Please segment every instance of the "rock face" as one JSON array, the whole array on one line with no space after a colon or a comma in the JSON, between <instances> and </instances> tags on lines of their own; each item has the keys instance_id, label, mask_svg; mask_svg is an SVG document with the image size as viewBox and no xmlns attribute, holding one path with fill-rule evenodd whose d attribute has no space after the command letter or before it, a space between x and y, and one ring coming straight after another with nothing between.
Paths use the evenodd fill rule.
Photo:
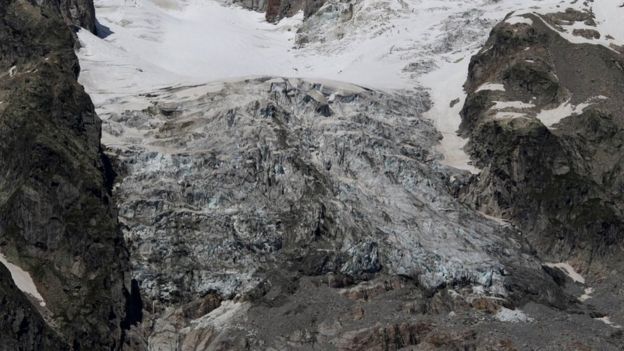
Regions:
<instances>
[{"instance_id":1,"label":"rock face","mask_svg":"<svg viewBox=\"0 0 624 351\"><path fill-rule=\"evenodd\" d=\"M30 272L46 303L44 311L49 322L60 335L57 339L48 337L50 333L24 302L25 298L5 300L9 317L17 322L21 314L24 331L17 334L18 344L26 342L28 335L38 335L38 339L32 339L24 349L37 349L36 344L49 343L46 349L66 349L64 343L77 350L108 350L120 347L123 322L126 316L126 297L131 295L124 287L124 271L127 267L127 258L110 193L114 174L100 147L100 121L88 96L76 81L79 67L74 51L74 38L55 3L46 3L36 6L24 1L2 0L0 6L0 93L0 249L9 260ZM2 328L0 333L9 337L15 328ZM8 288L14 297L14 288Z\"/></svg>"},{"instance_id":2,"label":"rock face","mask_svg":"<svg viewBox=\"0 0 624 351\"><path fill-rule=\"evenodd\" d=\"M9 271L2 265L0 265L0 310L2 314L0 321L0 350L6 351L17 350L65 350L70 348L61 337L48 326L39 313L13 283Z\"/></svg>"},{"instance_id":3,"label":"rock face","mask_svg":"<svg viewBox=\"0 0 624 351\"><path fill-rule=\"evenodd\" d=\"M304 18L308 18L321 8L326 1L327 0L234 0L234 3L238 3L247 8L257 11L265 12L267 21L272 22L277 22L283 18L290 17L303 10Z\"/></svg>"},{"instance_id":4,"label":"rock face","mask_svg":"<svg viewBox=\"0 0 624 351\"><path fill-rule=\"evenodd\" d=\"M495 27L485 48L472 59L466 88L469 94L462 112L462 132L471 138L470 152L484 170L472 184L465 197L478 208L490 214L510 219L526 233L536 248L544 255L559 259L578 257L587 264L619 253L624 231L622 153L624 137L624 55L613 48L592 44L575 44L562 37L553 26L562 21L593 23L591 13L569 10L565 12L546 15L529 14L522 17L511 17Z\"/></svg>"},{"instance_id":5,"label":"rock face","mask_svg":"<svg viewBox=\"0 0 624 351\"><path fill-rule=\"evenodd\" d=\"M95 34L96 32L96 22L94 5L92 0L43 0L45 1L49 1L58 5L66 21L73 25L73 26L85 28Z\"/></svg>"}]
</instances>

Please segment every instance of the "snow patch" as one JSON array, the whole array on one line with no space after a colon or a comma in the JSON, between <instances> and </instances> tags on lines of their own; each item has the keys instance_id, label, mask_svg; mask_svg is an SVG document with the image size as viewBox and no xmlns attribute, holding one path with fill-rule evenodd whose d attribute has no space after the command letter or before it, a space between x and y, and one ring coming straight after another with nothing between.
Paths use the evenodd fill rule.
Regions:
<instances>
[{"instance_id":1,"label":"snow patch","mask_svg":"<svg viewBox=\"0 0 624 351\"><path fill-rule=\"evenodd\" d=\"M592 287L589 287L585 288L584 293L577 299L582 302L586 301L591 298L594 290Z\"/></svg>"},{"instance_id":2,"label":"snow patch","mask_svg":"<svg viewBox=\"0 0 624 351\"><path fill-rule=\"evenodd\" d=\"M503 307L502 306L495 316L499 321L506 322L517 323L522 322L526 323L527 322L532 322L535 320L528 316L522 311L518 309L513 310Z\"/></svg>"},{"instance_id":3,"label":"snow patch","mask_svg":"<svg viewBox=\"0 0 624 351\"><path fill-rule=\"evenodd\" d=\"M585 284L585 280L583 276L580 275L569 263L565 262L560 262L562 263L545 263L546 266L553 268L557 268L561 270L569 276L572 280L581 284Z\"/></svg>"},{"instance_id":4,"label":"snow patch","mask_svg":"<svg viewBox=\"0 0 624 351\"><path fill-rule=\"evenodd\" d=\"M614 38L615 41L621 45L624 41L624 25L622 25L622 20L624 17L624 8L621 0L600 0L592 3L592 9L596 19L596 21L601 33L605 36L609 35Z\"/></svg>"},{"instance_id":5,"label":"snow patch","mask_svg":"<svg viewBox=\"0 0 624 351\"><path fill-rule=\"evenodd\" d=\"M468 140L462 138L457 134L461 121L460 111L463 106L466 96L465 92L462 85L466 77L466 73L468 69L469 58L467 57L458 62L449 62L441 63L439 69L423 76L421 79L424 85L431 88L430 96L432 100L433 104L432 108L425 113L425 117L431 119L443 137L438 147L438 151L444 155L444 159L440 163L459 169L466 170L474 174L479 173L479 170L470 164L470 157L463 149ZM459 102L451 106L452 96L459 97Z\"/></svg>"},{"instance_id":6,"label":"snow patch","mask_svg":"<svg viewBox=\"0 0 624 351\"><path fill-rule=\"evenodd\" d=\"M579 1L568 6L580 11L589 11L594 15L596 26L588 25L579 21L568 24L560 24L561 29L557 29L546 21L542 16L545 14L556 12L561 12L562 8L550 6L544 6L539 9L534 11L533 14L539 17L543 23L566 40L574 44L588 44L601 45L615 52L620 53L610 45L624 45L624 26L622 26L622 18L624 18L624 9L620 0L601 0L601 1L590 2L591 6ZM596 31L600 34L600 38L587 38L573 34L573 30L591 30Z\"/></svg>"},{"instance_id":7,"label":"snow patch","mask_svg":"<svg viewBox=\"0 0 624 351\"><path fill-rule=\"evenodd\" d=\"M509 108L522 109L531 108L535 107L535 105L531 103L527 103L520 101L494 101L495 105L491 108L495 110L500 110Z\"/></svg>"},{"instance_id":8,"label":"snow patch","mask_svg":"<svg viewBox=\"0 0 624 351\"><path fill-rule=\"evenodd\" d=\"M497 83L485 83L479 87L475 92L486 91L505 91L505 88L503 84Z\"/></svg>"},{"instance_id":9,"label":"snow patch","mask_svg":"<svg viewBox=\"0 0 624 351\"><path fill-rule=\"evenodd\" d=\"M47 306L43 298L40 293L39 293L35 284L29 273L18 266L11 263L7 261L6 257L0 252L0 261L10 272L14 282L18 289L32 297L36 299L42 307Z\"/></svg>"},{"instance_id":10,"label":"snow patch","mask_svg":"<svg viewBox=\"0 0 624 351\"><path fill-rule=\"evenodd\" d=\"M581 114L584 110L586 108L592 105L601 100L608 99L604 96L597 96L590 98L587 102L576 105L572 105L569 99L557 107L553 109L546 109L539 112L536 117L541 120L546 127L550 128L564 118L574 115Z\"/></svg>"},{"instance_id":11,"label":"snow patch","mask_svg":"<svg viewBox=\"0 0 624 351\"><path fill-rule=\"evenodd\" d=\"M530 26L533 25L533 21L529 18L520 16L512 16L505 20L505 22L512 25L521 24L526 24Z\"/></svg>"},{"instance_id":12,"label":"snow patch","mask_svg":"<svg viewBox=\"0 0 624 351\"><path fill-rule=\"evenodd\" d=\"M609 316L603 316L605 317L595 318L595 319L604 323L609 326L617 329L621 329L622 327L621 325L615 324L615 323L611 321Z\"/></svg>"}]
</instances>

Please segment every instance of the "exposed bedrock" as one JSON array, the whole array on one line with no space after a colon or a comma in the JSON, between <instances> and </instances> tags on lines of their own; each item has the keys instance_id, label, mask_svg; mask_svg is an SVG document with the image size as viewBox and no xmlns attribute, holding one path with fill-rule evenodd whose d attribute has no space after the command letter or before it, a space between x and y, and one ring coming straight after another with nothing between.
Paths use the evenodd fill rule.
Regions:
<instances>
[{"instance_id":1,"label":"exposed bedrock","mask_svg":"<svg viewBox=\"0 0 624 351\"><path fill-rule=\"evenodd\" d=\"M307 18L314 14L316 11L322 7L326 0L233 0L234 3L238 3L242 6L249 9L262 12L265 12L267 21L272 22L277 22L284 18L292 16L303 10L304 18Z\"/></svg>"},{"instance_id":2,"label":"exposed bedrock","mask_svg":"<svg viewBox=\"0 0 624 351\"><path fill-rule=\"evenodd\" d=\"M0 310L2 314L0 321L0 350L6 351L21 350L64 350L69 348L64 339L48 326L37 310L31 303L15 285L8 270L2 265L0 265Z\"/></svg>"},{"instance_id":3,"label":"exposed bedrock","mask_svg":"<svg viewBox=\"0 0 624 351\"><path fill-rule=\"evenodd\" d=\"M9 276L2 271L3 281L9 295L3 296L3 320L24 325L0 329L6 347L22 347L26 350L43 349L107 350L119 348L122 338L122 325L126 317L126 295L130 296L130 280L124 288L124 273L128 261L110 192L114 175L100 145L100 123L89 97L77 82L79 67L74 51L74 39L56 3L46 2L36 6L26 1L1 0L0 5L0 128L0 249L8 260L30 273L45 302L45 306L25 306L26 297L14 298L15 290L4 279ZM35 315L37 309L46 319Z\"/></svg>"},{"instance_id":4,"label":"exposed bedrock","mask_svg":"<svg viewBox=\"0 0 624 351\"><path fill-rule=\"evenodd\" d=\"M513 17L495 27L482 51L472 59L468 79L465 86L469 94L462 112L462 133L472 139L468 150L483 170L463 195L466 200L487 213L512 220L528 237L535 248L546 257L562 259L578 258L585 264L606 262L620 254L624 230L623 172L624 112L624 56L612 47L589 44L574 44L563 38L551 25L562 19L587 22L592 17L586 13L569 10L562 13L543 16L532 14Z\"/></svg>"}]
</instances>

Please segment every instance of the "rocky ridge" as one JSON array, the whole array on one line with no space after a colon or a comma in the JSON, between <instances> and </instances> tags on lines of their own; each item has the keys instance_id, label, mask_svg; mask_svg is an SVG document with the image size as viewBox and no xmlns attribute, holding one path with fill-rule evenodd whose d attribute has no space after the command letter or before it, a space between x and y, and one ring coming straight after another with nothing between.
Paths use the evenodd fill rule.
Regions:
<instances>
[{"instance_id":1,"label":"rocky ridge","mask_svg":"<svg viewBox=\"0 0 624 351\"><path fill-rule=\"evenodd\" d=\"M624 221L621 192L622 186L621 156L623 119L624 55L612 47L587 43L571 43L550 26L562 19L593 23L591 12L569 10L544 16L539 14L512 15L496 27L484 49L472 59L466 88L469 94L462 112L462 132L471 138L470 152L483 170L471 186L466 197L478 208L490 214L511 220L528 235L534 245L544 256L560 260L575 257L587 267L619 254Z\"/></svg>"},{"instance_id":2,"label":"rocky ridge","mask_svg":"<svg viewBox=\"0 0 624 351\"><path fill-rule=\"evenodd\" d=\"M303 12L305 18L312 16L316 11L322 7L326 0L232 0L234 3L239 4L244 7L255 11L264 12L267 21L274 23L278 22L284 18L293 16L299 12Z\"/></svg>"},{"instance_id":3,"label":"rocky ridge","mask_svg":"<svg viewBox=\"0 0 624 351\"><path fill-rule=\"evenodd\" d=\"M462 199L481 211L507 219L519 228L544 260L572 262L578 271L593 277L587 281L585 290L596 294L583 295L597 306L609 306L610 316L620 318L624 315L617 302L622 298L614 282L620 280L623 224L622 173L623 118L624 56L617 44L597 26L591 9L568 9L546 14L534 12L511 14L493 30L487 44L472 60L466 86L468 97L462 111L462 133L471 139L467 149L482 170L462 192ZM584 26L590 29L570 30L565 28Z\"/></svg>"},{"instance_id":4,"label":"rocky ridge","mask_svg":"<svg viewBox=\"0 0 624 351\"><path fill-rule=\"evenodd\" d=\"M77 82L79 64L74 51L75 43L73 33L67 25L57 2L45 2L35 5L25 1L2 0L0 7L0 101L0 249L7 259L31 274L45 302L45 306L30 306L24 296L19 297L2 268L2 301L9 314L3 321L13 325L2 329L3 348L22 347L26 349L108 349L121 347L123 323L128 323L125 304L128 293L124 287L124 271L127 266L127 256L117 224L116 214L110 191L114 173L100 146L100 123L89 97ZM84 2L85 8L92 8L91 2ZM73 19L80 24L82 15ZM71 11L72 16L82 14Z\"/></svg>"}]
</instances>

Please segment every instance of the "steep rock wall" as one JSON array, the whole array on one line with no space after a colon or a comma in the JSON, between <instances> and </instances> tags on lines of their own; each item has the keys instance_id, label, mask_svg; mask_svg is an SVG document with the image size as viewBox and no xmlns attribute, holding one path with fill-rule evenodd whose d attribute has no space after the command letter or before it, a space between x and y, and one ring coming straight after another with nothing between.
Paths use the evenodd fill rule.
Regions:
<instances>
[{"instance_id":1,"label":"steep rock wall","mask_svg":"<svg viewBox=\"0 0 624 351\"><path fill-rule=\"evenodd\" d=\"M577 257L587 264L604 256L620 252L624 229L624 211L622 195L622 162L624 134L624 55L617 50L600 45L571 43L551 27L560 20L591 23L592 15L588 12L569 10L548 15L531 14L512 17L495 27L483 50L472 59L468 79L465 86L469 94L462 112L462 133L472 139L468 149L483 171L474 181L465 196L478 208L488 213L510 219L530 235L531 241L542 254L561 259Z\"/></svg>"},{"instance_id":2,"label":"steep rock wall","mask_svg":"<svg viewBox=\"0 0 624 351\"><path fill-rule=\"evenodd\" d=\"M77 82L79 67L74 51L74 39L56 3L45 2L39 5L19 0L1 0L0 6L0 108L0 248L10 261L30 272L46 303L45 311L66 343L76 350L108 350L120 347L122 336L122 324L126 315L126 296L131 296L123 284L127 257L117 225L116 214L110 195L113 174L100 146L100 123L89 97ZM8 337L23 338L20 334L14 335L10 329L2 329L1 333ZM16 313L9 308L5 313Z\"/></svg>"}]
</instances>

